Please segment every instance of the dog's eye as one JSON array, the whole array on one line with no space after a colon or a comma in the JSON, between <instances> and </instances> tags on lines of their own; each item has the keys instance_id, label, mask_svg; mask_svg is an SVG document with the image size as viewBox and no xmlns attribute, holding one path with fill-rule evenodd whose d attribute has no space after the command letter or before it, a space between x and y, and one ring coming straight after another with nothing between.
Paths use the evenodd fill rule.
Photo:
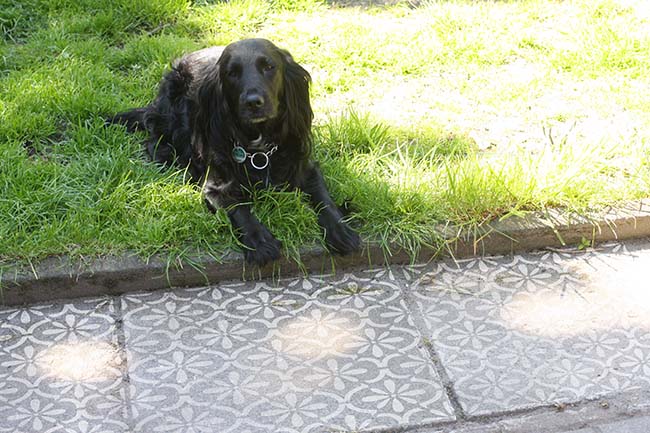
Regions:
<instances>
[{"instance_id":1,"label":"dog's eye","mask_svg":"<svg viewBox=\"0 0 650 433\"><path fill-rule=\"evenodd\" d=\"M274 65L268 62L265 62L262 68L264 72L269 72L276 68L275 67Z\"/></svg>"},{"instance_id":2,"label":"dog's eye","mask_svg":"<svg viewBox=\"0 0 650 433\"><path fill-rule=\"evenodd\" d=\"M227 70L227 74L226 75L230 78L234 79L238 78L241 72L241 68L238 64L234 64Z\"/></svg>"}]
</instances>

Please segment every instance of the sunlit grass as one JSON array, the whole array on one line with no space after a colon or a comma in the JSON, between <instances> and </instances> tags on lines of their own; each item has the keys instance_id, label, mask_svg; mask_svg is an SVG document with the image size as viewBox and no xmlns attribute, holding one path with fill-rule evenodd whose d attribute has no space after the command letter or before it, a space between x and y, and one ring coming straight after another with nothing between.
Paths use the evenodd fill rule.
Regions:
<instances>
[{"instance_id":1,"label":"sunlit grass","mask_svg":"<svg viewBox=\"0 0 650 433\"><path fill-rule=\"evenodd\" d=\"M31 260L54 254L93 255L134 251L145 257L158 253L174 258L204 253L216 256L238 247L225 214L212 215L204 208L198 187L183 182L183 173L163 170L146 161L140 149L141 136L130 136L119 128L103 128L102 116L149 102L169 61L185 52L246 37L267 37L288 51L313 74L316 155L337 202L344 203L350 220L367 240L378 240L386 249L395 244L414 252L425 245L440 246L440 225L472 227L506 216L551 208L584 214L597 208L648 195L650 188L650 7L642 0L553 1L525 0L514 2L429 1L414 9L404 4L384 8L334 7L325 2L305 0L166 1L32 0L0 1L0 261ZM322 242L314 214L297 192L279 191L253 194L255 213L283 243L285 254L299 261L300 248Z\"/></svg>"}]
</instances>

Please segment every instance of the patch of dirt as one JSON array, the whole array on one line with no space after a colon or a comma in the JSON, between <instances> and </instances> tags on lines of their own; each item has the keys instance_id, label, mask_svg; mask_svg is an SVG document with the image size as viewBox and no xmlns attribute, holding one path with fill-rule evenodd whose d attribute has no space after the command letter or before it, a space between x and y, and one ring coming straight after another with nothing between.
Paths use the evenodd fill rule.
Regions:
<instances>
[{"instance_id":1,"label":"patch of dirt","mask_svg":"<svg viewBox=\"0 0 650 433\"><path fill-rule=\"evenodd\" d=\"M26 151L28 157L34 159L48 160L50 155L54 152L54 148L65 140L65 135L60 131L50 135L45 138L38 140L27 139L22 144L23 149Z\"/></svg>"}]
</instances>

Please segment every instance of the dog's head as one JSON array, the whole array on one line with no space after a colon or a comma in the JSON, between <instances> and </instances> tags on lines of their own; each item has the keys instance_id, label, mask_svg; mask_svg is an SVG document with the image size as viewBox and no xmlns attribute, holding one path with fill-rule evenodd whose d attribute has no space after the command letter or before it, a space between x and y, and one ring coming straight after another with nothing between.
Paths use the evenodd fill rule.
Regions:
<instances>
[{"instance_id":1,"label":"dog's head","mask_svg":"<svg viewBox=\"0 0 650 433\"><path fill-rule=\"evenodd\" d=\"M310 74L296 62L289 53L265 39L246 39L227 45L215 65L204 77L198 96L198 119L203 128L207 143L215 143L221 141L228 141L226 130L234 128L253 138L263 131L278 137L280 141L293 142L302 156L309 154L311 124L313 116L309 96Z\"/></svg>"},{"instance_id":2,"label":"dog's head","mask_svg":"<svg viewBox=\"0 0 650 433\"><path fill-rule=\"evenodd\" d=\"M278 48L268 41L260 39L249 39L230 44L224 51L219 61L219 70L220 78L223 88L223 95L231 108L231 112L236 115L242 124L255 124L276 118L278 114L284 81L284 71L287 61Z\"/></svg>"},{"instance_id":3,"label":"dog's head","mask_svg":"<svg viewBox=\"0 0 650 433\"><path fill-rule=\"evenodd\" d=\"M226 47L218 62L219 74L223 95L229 105L231 113L236 115L241 125L253 125L275 120L285 110L306 110L309 105L308 87L310 80L309 74L295 62L288 52L280 49L268 40L262 39L246 39L231 44Z\"/></svg>"}]
</instances>

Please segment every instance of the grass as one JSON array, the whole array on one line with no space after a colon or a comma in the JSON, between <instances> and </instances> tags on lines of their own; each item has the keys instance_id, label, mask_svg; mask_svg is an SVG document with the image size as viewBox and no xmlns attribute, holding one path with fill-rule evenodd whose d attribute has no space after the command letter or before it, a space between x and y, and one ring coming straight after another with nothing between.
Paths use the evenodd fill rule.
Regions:
<instances>
[{"instance_id":1,"label":"grass","mask_svg":"<svg viewBox=\"0 0 650 433\"><path fill-rule=\"evenodd\" d=\"M266 37L286 48L312 73L316 152L335 200L349 206L351 220L365 238L402 246L411 251L439 243L438 224L451 224L470 228L506 216L551 208L582 213L650 194L650 8L644 0L525 0L508 2L430 1L418 6L338 7L314 0L236 1L143 0L0 0L0 264L37 260L50 255L95 256L133 252L145 257L162 253L172 261L199 253L217 256L238 247L224 214L209 215L195 186L184 183L182 173L162 169L144 160L140 136L130 136L119 128L104 128L102 116L151 101L160 77L174 57L201 47L253 36ZM252 197L256 214L283 243L287 255L299 261L299 247L322 243L314 214L297 192L261 192Z\"/></svg>"}]
</instances>

